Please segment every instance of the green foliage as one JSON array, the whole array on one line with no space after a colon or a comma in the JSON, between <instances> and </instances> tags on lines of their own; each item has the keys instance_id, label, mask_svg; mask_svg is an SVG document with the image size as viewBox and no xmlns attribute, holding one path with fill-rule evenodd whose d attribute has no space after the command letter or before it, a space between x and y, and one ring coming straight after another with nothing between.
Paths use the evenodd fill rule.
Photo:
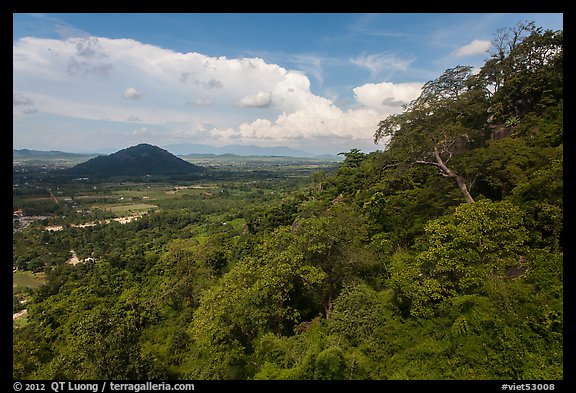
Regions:
<instances>
[{"instance_id":1,"label":"green foliage","mask_svg":"<svg viewBox=\"0 0 576 393\"><path fill-rule=\"evenodd\" d=\"M12 348L13 354L13 379L29 379L43 363L39 357L39 350L38 345L35 341L20 335L15 335L13 338Z\"/></svg>"},{"instance_id":2,"label":"green foliage","mask_svg":"<svg viewBox=\"0 0 576 393\"><path fill-rule=\"evenodd\" d=\"M560 153L560 157L552 157L547 164L534 171L530 179L523 183L519 184L513 191L513 199L519 203L525 203L531 201L535 201L546 202L557 206L562 207L563 203L563 158L560 148L555 153Z\"/></svg>"},{"instance_id":3,"label":"green foliage","mask_svg":"<svg viewBox=\"0 0 576 393\"><path fill-rule=\"evenodd\" d=\"M536 291L542 291L557 299L562 299L563 283L563 258L562 254L540 249L533 249L528 254L526 258L530 268L527 272L526 277L527 282L534 283Z\"/></svg>"},{"instance_id":4,"label":"green foliage","mask_svg":"<svg viewBox=\"0 0 576 393\"><path fill-rule=\"evenodd\" d=\"M343 379L345 368L345 361L342 350L337 347L331 347L324 350L318 354L315 360L315 368L313 378L321 380Z\"/></svg>"},{"instance_id":5,"label":"green foliage","mask_svg":"<svg viewBox=\"0 0 576 393\"><path fill-rule=\"evenodd\" d=\"M339 171L341 171L345 168L355 168L359 167L361 162L362 162L366 155L367 154L363 153L358 149L353 149L349 152L345 153L339 153L339 155L344 155L345 159Z\"/></svg>"},{"instance_id":6,"label":"green foliage","mask_svg":"<svg viewBox=\"0 0 576 393\"><path fill-rule=\"evenodd\" d=\"M335 301L333 314L328 323L329 331L344 338L353 346L358 346L364 343L373 343L378 330L387 324L388 320L393 318L391 309L386 306L390 299L389 292L382 294L377 293L370 287L362 283L354 285L345 285L339 297Z\"/></svg>"},{"instance_id":7,"label":"green foliage","mask_svg":"<svg viewBox=\"0 0 576 393\"><path fill-rule=\"evenodd\" d=\"M514 27L500 31L493 42L492 56L482 69L479 76L496 90L492 99L495 117L499 120L511 115L522 116L534 110L540 111L548 106L556 104L562 98L563 90L563 72L562 68L563 60L563 31L544 30L535 26L534 22L520 23Z\"/></svg>"},{"instance_id":8,"label":"green foliage","mask_svg":"<svg viewBox=\"0 0 576 393\"><path fill-rule=\"evenodd\" d=\"M457 194L449 180L443 178L439 179L429 168L419 167L414 167L403 173L395 173L391 179L386 178L367 192L362 206L365 211L372 226L371 231L376 234L384 232L386 233L394 248L405 248L414 246L418 238L423 235L426 222L431 219L442 215L449 207L461 204L461 195Z\"/></svg>"},{"instance_id":9,"label":"green foliage","mask_svg":"<svg viewBox=\"0 0 576 393\"><path fill-rule=\"evenodd\" d=\"M490 141L487 146L475 150L465 158L466 172L477 176L474 186L475 193L480 194L491 199L500 200L510 195L517 185L525 183L529 178L532 171L542 163L543 159L539 150L526 145L523 139L506 138L501 140Z\"/></svg>"},{"instance_id":10,"label":"green foliage","mask_svg":"<svg viewBox=\"0 0 576 393\"><path fill-rule=\"evenodd\" d=\"M394 271L396 281L404 294L411 302L411 314L417 316L431 316L433 312L432 305L461 293L471 293L480 290L491 275L502 276L507 268L515 266L524 250L524 245L527 239L527 232L523 224L522 212L509 202L492 202L484 200L473 204L460 205L452 215L429 221L426 227L428 245L427 250L422 252L400 272Z\"/></svg>"},{"instance_id":11,"label":"green foliage","mask_svg":"<svg viewBox=\"0 0 576 393\"><path fill-rule=\"evenodd\" d=\"M531 146L542 148L551 147L556 147L562 145L563 141L563 104L561 100L557 105L547 107L542 114L530 113L523 117L515 129L514 134L516 136L525 138L527 144Z\"/></svg>"},{"instance_id":12,"label":"green foliage","mask_svg":"<svg viewBox=\"0 0 576 393\"><path fill-rule=\"evenodd\" d=\"M519 118L516 116L510 116L505 122L505 126L508 127L514 127L518 125L519 123Z\"/></svg>"}]
</instances>

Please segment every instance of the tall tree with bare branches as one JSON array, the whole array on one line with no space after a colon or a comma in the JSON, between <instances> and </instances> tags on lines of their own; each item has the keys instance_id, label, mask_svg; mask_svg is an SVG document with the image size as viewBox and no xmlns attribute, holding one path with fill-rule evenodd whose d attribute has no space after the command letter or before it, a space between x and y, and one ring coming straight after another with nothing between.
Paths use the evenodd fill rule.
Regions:
<instances>
[{"instance_id":1,"label":"tall tree with bare branches","mask_svg":"<svg viewBox=\"0 0 576 393\"><path fill-rule=\"evenodd\" d=\"M458 66L444 72L438 79L428 82L423 86L421 95L405 107L405 112L391 116L380 122L374 136L376 143L386 139L388 149L397 151L404 162L410 165L416 164L434 166L438 171L439 175L453 179L467 202L474 203L466 180L450 165L450 161L454 156L466 151L468 147L482 138L482 129L487 117L487 97L484 91L476 88L471 66Z\"/></svg>"}]
</instances>

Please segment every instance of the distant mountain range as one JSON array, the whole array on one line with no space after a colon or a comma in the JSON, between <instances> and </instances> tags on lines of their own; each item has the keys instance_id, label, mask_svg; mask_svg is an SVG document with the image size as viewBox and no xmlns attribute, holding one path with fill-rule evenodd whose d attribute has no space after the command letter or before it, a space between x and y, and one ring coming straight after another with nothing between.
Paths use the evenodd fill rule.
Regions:
<instances>
[{"instance_id":1,"label":"distant mountain range","mask_svg":"<svg viewBox=\"0 0 576 393\"><path fill-rule=\"evenodd\" d=\"M91 154L86 154L70 153L59 151L42 151L26 149L13 149L13 161L24 160L77 160L75 161L83 160L87 160L99 155L95 153Z\"/></svg>"},{"instance_id":2,"label":"distant mountain range","mask_svg":"<svg viewBox=\"0 0 576 393\"><path fill-rule=\"evenodd\" d=\"M197 174L206 170L202 167L189 163L165 150L153 145L147 144L140 144L119 151L109 155L98 156L87 161L79 164L67 170L69 173L73 173L79 175L104 177L136 175L136 176L153 175L174 175Z\"/></svg>"},{"instance_id":3,"label":"distant mountain range","mask_svg":"<svg viewBox=\"0 0 576 393\"><path fill-rule=\"evenodd\" d=\"M226 154L233 154L239 156L274 156L297 157L303 157L308 158L317 157L319 156L304 151L281 146L271 147L261 147L253 145L229 145L221 147L217 147L201 144L182 143L180 144L176 144L164 145L163 148L176 155L207 154L221 155Z\"/></svg>"},{"instance_id":4,"label":"distant mountain range","mask_svg":"<svg viewBox=\"0 0 576 393\"><path fill-rule=\"evenodd\" d=\"M335 160L339 161L343 158L337 155L325 154L318 155L287 147L278 146L274 147L261 147L253 145L229 145L221 147L217 147L201 144L182 143L161 146L164 149L175 156L193 156L197 155L212 156L220 156L231 155L243 157L284 157L309 158ZM24 161L28 160L51 161L58 160L74 162L82 162L98 156L103 156L114 153L114 150L108 151L104 154L100 153L72 153L60 151L44 151L25 149L13 149L13 161Z\"/></svg>"}]
</instances>

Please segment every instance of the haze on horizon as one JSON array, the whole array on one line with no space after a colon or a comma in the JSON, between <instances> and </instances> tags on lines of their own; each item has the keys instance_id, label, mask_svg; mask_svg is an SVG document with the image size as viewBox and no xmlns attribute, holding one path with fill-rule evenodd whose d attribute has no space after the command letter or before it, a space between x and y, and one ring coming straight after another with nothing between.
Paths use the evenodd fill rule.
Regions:
<instances>
[{"instance_id":1,"label":"haze on horizon","mask_svg":"<svg viewBox=\"0 0 576 393\"><path fill-rule=\"evenodd\" d=\"M284 146L316 154L334 154L356 148L369 151L384 147L373 143L373 134L380 120L403 109L403 105L418 97L422 85L455 65L481 66L489 55L490 43L498 29L511 27L522 21L534 20L536 25L555 30L563 29L562 14L13 14L13 148L75 152L111 152L142 143L160 146L185 143L219 146L231 145Z\"/></svg>"}]
</instances>

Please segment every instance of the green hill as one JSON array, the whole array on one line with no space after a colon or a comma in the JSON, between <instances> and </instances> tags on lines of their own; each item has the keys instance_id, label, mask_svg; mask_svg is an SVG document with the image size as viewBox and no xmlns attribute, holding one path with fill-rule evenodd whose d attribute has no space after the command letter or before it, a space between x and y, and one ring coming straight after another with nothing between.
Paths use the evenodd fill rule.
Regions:
<instances>
[{"instance_id":1,"label":"green hill","mask_svg":"<svg viewBox=\"0 0 576 393\"><path fill-rule=\"evenodd\" d=\"M152 175L171 175L196 174L203 171L203 168L185 161L177 157L165 150L153 145L145 144L140 144L119 151L107 156L98 156L86 162L76 165L68 171L80 175L104 177L135 175L137 176Z\"/></svg>"}]
</instances>

